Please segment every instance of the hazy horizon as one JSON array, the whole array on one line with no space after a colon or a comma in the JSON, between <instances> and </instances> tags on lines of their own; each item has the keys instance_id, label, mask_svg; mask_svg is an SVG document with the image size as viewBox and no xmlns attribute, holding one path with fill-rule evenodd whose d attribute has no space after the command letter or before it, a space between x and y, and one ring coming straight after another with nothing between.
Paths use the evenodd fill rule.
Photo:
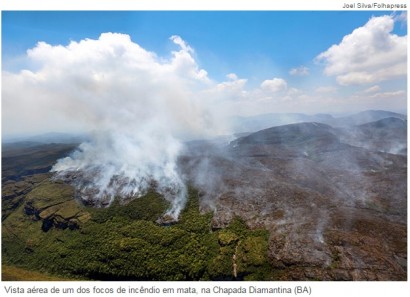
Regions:
<instances>
[{"instance_id":1,"label":"hazy horizon","mask_svg":"<svg viewBox=\"0 0 410 297\"><path fill-rule=\"evenodd\" d=\"M11 134L2 134L2 141L5 142L19 141L37 137L44 136L63 136L84 137L89 136L94 132L90 130L86 131L59 131L50 129L52 130L47 131L43 131L39 133L33 133ZM234 116L233 118L237 117L246 119L247 118L252 118L261 116L274 115L298 114L302 114L310 116L319 115L330 115L335 118L339 118L364 112L371 111L383 111L401 114L407 116L407 110L362 110L353 112L329 113L316 113L306 114L302 112L286 113L265 113L249 116ZM240 133L240 131L232 131L232 133ZM219 135L222 136L227 136L225 135Z\"/></svg>"},{"instance_id":2,"label":"hazy horizon","mask_svg":"<svg viewBox=\"0 0 410 297\"><path fill-rule=\"evenodd\" d=\"M249 116L267 113L351 113L374 109L402 112L407 109L407 12L359 11L349 12L25 12L3 11L2 135L39 134L52 131L61 132L85 131L132 125L137 128L149 121L162 121L174 135L207 136L229 133L227 118L233 116Z\"/></svg>"},{"instance_id":3,"label":"hazy horizon","mask_svg":"<svg viewBox=\"0 0 410 297\"><path fill-rule=\"evenodd\" d=\"M42 272L48 278L59 276L75 280L128 281L314 281L407 281L407 151L407 11L339 11L2 11L2 258L6 268L3 277L20 279L35 278L24 271ZM285 288L268 285L263 289L243 288L251 293L299 293L299 286ZM229 287L218 287L219 294L235 294ZM195 289L186 287L176 291L195 294ZM204 286L198 294L207 295Z\"/></svg>"}]
</instances>

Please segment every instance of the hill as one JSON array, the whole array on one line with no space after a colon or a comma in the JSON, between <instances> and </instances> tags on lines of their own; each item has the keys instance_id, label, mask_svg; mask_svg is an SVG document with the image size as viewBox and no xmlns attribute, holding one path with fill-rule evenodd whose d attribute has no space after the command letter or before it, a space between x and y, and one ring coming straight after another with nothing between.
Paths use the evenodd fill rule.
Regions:
<instances>
[{"instance_id":1,"label":"hill","mask_svg":"<svg viewBox=\"0 0 410 297\"><path fill-rule=\"evenodd\" d=\"M334 126L354 126L377 121L387 118L395 118L405 120L407 119L407 116L402 114L387 111L379 110L370 110L361 112L351 115L343 117L336 118L328 122L330 124Z\"/></svg>"},{"instance_id":2,"label":"hill","mask_svg":"<svg viewBox=\"0 0 410 297\"><path fill-rule=\"evenodd\" d=\"M272 280L274 273L270 268L267 256L268 242L268 233L264 228L250 230L243 220L238 217L233 219L225 229L212 229L212 213L199 213L199 193L192 187L189 192L188 203L177 222L167 226L158 224L157 221L169 206L165 199L153 191L122 206L117 199L109 208L95 208L81 204L76 198L74 187L59 180L54 180L50 173L39 173L26 170L34 165L40 168L48 168L50 162L54 162L63 155L62 148L69 151L68 147L56 144L47 146L41 145L11 152L3 158L3 166L13 175L5 175L2 193L2 264L6 265L2 276L3 280L65 279L118 280ZM18 166L12 158L21 159ZM47 272L47 275L40 275L37 271ZM15 271L22 272L18 277ZM37 158L44 155L48 158Z\"/></svg>"},{"instance_id":3,"label":"hill","mask_svg":"<svg viewBox=\"0 0 410 297\"><path fill-rule=\"evenodd\" d=\"M334 127L349 127L363 124L380 120L386 118L392 117L400 119L406 120L407 116L403 114L380 110L370 110L343 116L336 116L328 114L320 114L310 115L299 113L275 113L263 114L246 117L234 117L231 119L232 125L232 130L237 133L240 132L254 132L272 127L307 122L316 122L330 125Z\"/></svg>"},{"instance_id":4,"label":"hill","mask_svg":"<svg viewBox=\"0 0 410 297\"><path fill-rule=\"evenodd\" d=\"M352 145L369 149L373 151L387 152L388 153L406 155L407 153L407 120L394 117L389 117L376 121L356 126L345 130L343 137L343 141L347 142Z\"/></svg>"},{"instance_id":5,"label":"hill","mask_svg":"<svg viewBox=\"0 0 410 297\"><path fill-rule=\"evenodd\" d=\"M207 194L203 201L205 206L214 209L214 224L223 227L235 216L240 216L252 227L264 226L270 232L269 257L274 269L280 271L279 278L285 280L306 280L310 279L335 280L393 280L406 279L407 258L406 254L407 240L406 234L407 226L407 160L404 156L352 145L344 141L343 136L350 131L317 123L302 123L269 128L232 141L226 153L210 157L205 161L200 158L185 160L189 175L200 177L195 179L197 187ZM371 129L375 138L381 123L376 122L357 129ZM396 120L385 120L387 125L381 125L387 130L397 127ZM208 175L201 173L205 167Z\"/></svg>"},{"instance_id":6,"label":"hill","mask_svg":"<svg viewBox=\"0 0 410 297\"><path fill-rule=\"evenodd\" d=\"M394 151L388 144L407 144L407 122L396 117L389 117L364 124L347 127L338 127L316 122L306 122L273 127L241 136L225 147L225 141L194 141L187 143L183 154L178 161L178 169L189 185L188 203L177 222L162 224L157 221L168 207L167 201L152 189L144 197L129 200L128 204L122 204L117 200L108 208L96 208L84 204L76 197L75 186L68 181L55 180L47 170L57 159L69 153L76 146L64 144L20 144L6 148L3 152L2 206L2 259L5 264L70 278L74 276L98 280L407 280L407 157L402 150Z\"/></svg>"}]
</instances>

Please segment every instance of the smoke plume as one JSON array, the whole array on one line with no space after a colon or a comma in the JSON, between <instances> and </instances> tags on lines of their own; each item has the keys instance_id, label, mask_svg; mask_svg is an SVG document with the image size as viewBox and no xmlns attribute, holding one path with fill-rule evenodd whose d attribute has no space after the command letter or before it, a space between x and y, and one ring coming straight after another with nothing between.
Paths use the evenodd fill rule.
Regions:
<instances>
[{"instance_id":1,"label":"smoke plume","mask_svg":"<svg viewBox=\"0 0 410 297\"><path fill-rule=\"evenodd\" d=\"M52 170L59 177L67 176L76 177L73 182L82 198L98 205L106 205L111 203L116 196L129 200L142 195L153 187L169 201L171 206L167 214L176 219L185 203L186 197L186 186L177 169L177 160L182 148L182 140L198 137L205 137L221 132L221 121L215 121L212 100L201 97L201 92L212 84L205 71L200 68L193 57L194 50L177 35L170 38L178 50L171 52L170 58L162 58L144 49L130 39L129 35L106 33L100 36L98 40L87 39L64 46L52 46L43 42L38 43L36 47L28 51L28 56L39 69L33 70L25 70L17 75L5 73L5 80L15 75L36 99L37 111L45 107L48 111L47 115L55 118L56 127L61 127L62 123L82 127L93 132L90 141L81 144L77 150L68 157L59 160ZM15 97L20 92L14 92Z\"/></svg>"}]
</instances>

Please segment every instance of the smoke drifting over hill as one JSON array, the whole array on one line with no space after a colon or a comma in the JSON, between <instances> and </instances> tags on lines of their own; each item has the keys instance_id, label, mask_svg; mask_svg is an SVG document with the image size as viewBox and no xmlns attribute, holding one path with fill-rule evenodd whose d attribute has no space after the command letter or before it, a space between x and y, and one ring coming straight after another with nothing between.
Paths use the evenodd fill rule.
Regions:
<instances>
[{"instance_id":1,"label":"smoke drifting over hill","mask_svg":"<svg viewBox=\"0 0 410 297\"><path fill-rule=\"evenodd\" d=\"M26 83L43 104L49 105L61 116L65 116L94 131L91 142L84 143L69 157L59 160L52 170L62 176L68 173L82 172L75 182L84 200L88 191L93 191L94 203L101 205L109 204L116 194L124 197L139 196L145 193L155 180L156 190L164 195L172 204L168 214L176 218L184 204L186 189L176 169L176 161L181 149L180 138L205 136L220 130L215 126L210 109L212 103L193 95L194 90L199 91L209 83L206 72L200 69L192 57L193 51L180 37L174 35L171 39L179 48L169 60L162 60L131 41L128 35L105 33L97 40L85 40L71 43L67 47L53 46L43 43L28 52L29 56L42 63L42 68L35 73L27 71L20 74L26 79Z\"/></svg>"},{"instance_id":2,"label":"smoke drifting over hill","mask_svg":"<svg viewBox=\"0 0 410 297\"><path fill-rule=\"evenodd\" d=\"M52 170L60 176L76 172L75 182L84 200L91 196L98 198L95 204L108 205L117 194L124 197L140 196L153 186L171 202L170 216L177 218L180 210L183 206L186 189L183 179L177 169L177 160L181 153L183 140L201 139L230 134L227 119L236 114L247 115L270 111L294 111L296 107L311 111L318 106L331 106L337 109L340 104L352 110L364 103L369 108L366 96L380 96L372 101L374 105L387 104L383 96L389 96L388 107L403 107L406 101L405 90L383 94L383 87L374 86L359 94L363 100L357 100L357 94L351 94L342 100L336 93L335 87L323 86L320 92L299 89L282 77L269 77L250 88L245 87L248 80L233 73L226 74L226 81L213 81L199 64L193 49L179 36L169 37L176 48L169 56L160 56L142 47L125 34L104 33L97 39L84 39L80 41L72 41L66 46L39 42L34 48L27 50L27 68L17 73L3 71L3 108L4 112L3 129L7 134L49 132L51 126L53 131L93 131L91 140L82 144L71 156L58 161ZM319 55L318 59L325 64L325 75L346 77L346 72L359 70L363 72L367 61L352 69L336 67L344 56L340 57L339 48L350 48L348 41L354 40L359 32L366 32L368 43L375 53L382 51L370 41L390 42L392 46L376 57L397 53L399 57L380 65L371 65L372 68L404 69L406 52L405 36L397 36L392 33L396 20L391 16L371 18L367 25L355 31L340 43ZM381 76L369 81L378 83L393 77L402 77L407 73L400 71L387 77ZM244 129L236 132L252 132L248 122ZM351 51L361 57L361 50L353 47ZM323 89L330 91L323 95ZM382 41L376 38L380 34ZM339 85L348 85L345 81ZM305 76L309 73L306 67Z\"/></svg>"},{"instance_id":3,"label":"smoke drifting over hill","mask_svg":"<svg viewBox=\"0 0 410 297\"><path fill-rule=\"evenodd\" d=\"M40 42L22 57L24 66L16 72L4 70L2 74L2 132L14 137L16 143L2 143L2 224L5 262L46 271L68 273L78 278L116 280L383 280L407 280L407 115L391 111L407 110L407 36L393 34L397 18L390 16L372 17L367 24L344 36L319 33L317 38L304 43L300 25L289 26L298 29L284 39L272 33L262 38L286 50L283 55L269 51L269 60L243 54L232 63L219 63L211 58L215 44L203 42L204 33L191 39L202 60L209 58L205 72L193 48L178 36L171 36L167 46L175 49L161 56L142 47L125 34L103 33L100 37L56 45ZM229 39L238 37L257 51L263 46L242 34L224 34L212 27L210 33ZM297 41L296 51L311 52L305 45L315 45L315 52L300 58L289 52L289 40ZM51 131L84 133L81 137L55 133L29 138L24 136ZM220 42L226 52L235 57L233 47ZM255 73L243 71L245 64L252 64ZM226 81L213 79L226 70ZM144 31L149 40L163 37ZM145 39L134 32L139 43ZM339 43L325 48L339 38ZM331 19L314 16L315 20ZM299 17L288 18L294 23Z\"/></svg>"}]
</instances>

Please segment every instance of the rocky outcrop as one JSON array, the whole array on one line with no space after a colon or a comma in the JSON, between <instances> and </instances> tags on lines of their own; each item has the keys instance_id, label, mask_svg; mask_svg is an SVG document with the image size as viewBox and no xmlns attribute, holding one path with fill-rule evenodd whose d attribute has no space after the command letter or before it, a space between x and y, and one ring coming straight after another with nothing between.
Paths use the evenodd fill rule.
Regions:
<instances>
[{"instance_id":1,"label":"rocky outcrop","mask_svg":"<svg viewBox=\"0 0 410 297\"><path fill-rule=\"evenodd\" d=\"M12 181L5 182L2 186L2 221L7 218L8 215L20 206L23 202L26 195L40 182L49 177L49 174L36 174L38 175L27 176L23 177L21 181L16 182Z\"/></svg>"},{"instance_id":2,"label":"rocky outcrop","mask_svg":"<svg viewBox=\"0 0 410 297\"><path fill-rule=\"evenodd\" d=\"M58 182L53 182L48 180L43 182L27 195L26 201L24 208L26 215L32 216L34 220L42 220L42 229L45 233L52 228L67 229L65 228L76 229L80 228L81 224L87 222L92 216L74 199L74 191L71 186Z\"/></svg>"}]
</instances>

